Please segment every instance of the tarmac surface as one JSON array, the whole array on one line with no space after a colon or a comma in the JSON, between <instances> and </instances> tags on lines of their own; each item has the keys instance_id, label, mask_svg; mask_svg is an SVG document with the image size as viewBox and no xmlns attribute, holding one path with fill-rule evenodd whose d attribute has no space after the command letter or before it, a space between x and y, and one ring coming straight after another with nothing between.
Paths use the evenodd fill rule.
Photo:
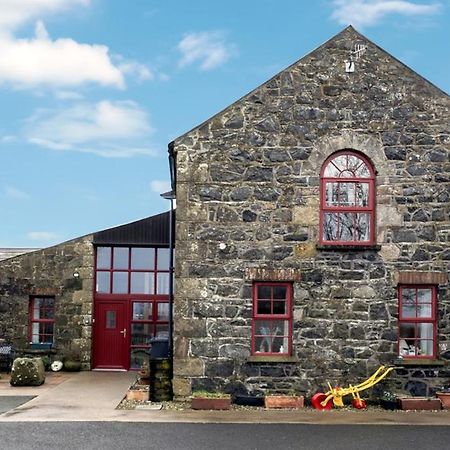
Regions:
<instances>
[{"instance_id":1,"label":"tarmac surface","mask_svg":"<svg viewBox=\"0 0 450 450\"><path fill-rule=\"evenodd\" d=\"M11 409L0 414L0 422L132 422L177 423L266 423L340 425L356 424L387 425L450 425L450 410L434 411L387 411L379 409L318 411L307 408L296 410L241 410L219 411L169 410L117 410L117 406L125 396L128 388L136 379L136 373L130 372L85 372L72 373L51 373L47 375L45 384L38 387L10 387L9 377L2 375L0 382L0 405L9 398Z\"/></svg>"}]
</instances>

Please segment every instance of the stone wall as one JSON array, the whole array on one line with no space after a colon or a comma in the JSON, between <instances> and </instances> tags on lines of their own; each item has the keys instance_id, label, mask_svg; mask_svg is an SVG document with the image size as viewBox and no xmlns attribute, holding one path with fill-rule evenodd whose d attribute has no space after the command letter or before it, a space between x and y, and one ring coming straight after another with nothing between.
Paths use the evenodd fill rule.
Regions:
<instances>
[{"instance_id":1,"label":"stone wall","mask_svg":"<svg viewBox=\"0 0 450 450\"><path fill-rule=\"evenodd\" d=\"M348 28L322 46L219 114L175 141L177 187L175 337L174 384L175 396L188 396L193 389L202 388L232 391L294 389L311 393L329 381L342 385L364 379L381 364L391 364L397 359L397 285L399 273L404 271L433 272L446 276L439 287L439 352L442 359L450 359L450 300L446 278L450 262L450 112L449 97L353 30ZM329 155L343 148L363 152L372 162L376 171L376 246L370 249L332 249L318 246L320 168ZM251 361L252 277L247 274L262 270L295 270L301 279L292 278L294 285L293 325L294 361ZM397 387L414 392L431 392L436 385L448 380L450 374L445 366L432 366L401 369L390 379ZM366 52L355 64L355 73L345 73L344 62L357 42L368 46Z\"/></svg>"},{"instance_id":2,"label":"stone wall","mask_svg":"<svg viewBox=\"0 0 450 450\"><path fill-rule=\"evenodd\" d=\"M13 342L16 348L25 349L29 347L28 329L30 296L49 295L55 296L55 337L56 357L61 357L67 349L80 349L84 368L89 370L91 359L91 336L93 281L93 255L92 236L86 236L59 245L1 261L0 266L0 338ZM73 276L76 270L80 274L78 278Z\"/></svg>"}]
</instances>

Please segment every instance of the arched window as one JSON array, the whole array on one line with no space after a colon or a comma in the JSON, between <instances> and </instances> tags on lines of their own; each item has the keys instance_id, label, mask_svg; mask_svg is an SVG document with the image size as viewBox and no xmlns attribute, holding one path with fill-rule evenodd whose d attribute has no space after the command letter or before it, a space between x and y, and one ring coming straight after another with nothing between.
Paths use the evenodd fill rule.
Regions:
<instances>
[{"instance_id":1,"label":"arched window","mask_svg":"<svg viewBox=\"0 0 450 450\"><path fill-rule=\"evenodd\" d=\"M369 245L374 243L375 239L375 173L371 164L364 156L352 151L344 150L331 155L324 163L321 174L321 202L320 225L320 243L326 245Z\"/></svg>"}]
</instances>

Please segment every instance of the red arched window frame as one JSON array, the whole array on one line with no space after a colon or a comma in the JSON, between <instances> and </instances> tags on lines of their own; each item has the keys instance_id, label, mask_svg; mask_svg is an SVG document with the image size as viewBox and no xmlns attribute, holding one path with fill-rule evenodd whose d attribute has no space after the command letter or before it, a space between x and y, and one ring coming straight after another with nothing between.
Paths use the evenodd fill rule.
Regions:
<instances>
[{"instance_id":1,"label":"red arched window frame","mask_svg":"<svg viewBox=\"0 0 450 450\"><path fill-rule=\"evenodd\" d=\"M350 150L344 150L332 154L323 164L321 172L320 197L320 244L325 245L358 246L374 245L375 241L375 172L371 163L364 155Z\"/></svg>"}]
</instances>

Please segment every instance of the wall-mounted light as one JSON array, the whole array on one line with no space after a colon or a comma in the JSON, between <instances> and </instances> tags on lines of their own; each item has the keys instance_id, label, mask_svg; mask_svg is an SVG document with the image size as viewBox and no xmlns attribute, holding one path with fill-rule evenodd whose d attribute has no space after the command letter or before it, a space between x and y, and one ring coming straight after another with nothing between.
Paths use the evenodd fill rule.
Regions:
<instances>
[{"instance_id":1,"label":"wall-mounted light","mask_svg":"<svg viewBox=\"0 0 450 450\"><path fill-rule=\"evenodd\" d=\"M73 273L73 277L77 279L78 279L80 275L78 269L75 269Z\"/></svg>"}]
</instances>

